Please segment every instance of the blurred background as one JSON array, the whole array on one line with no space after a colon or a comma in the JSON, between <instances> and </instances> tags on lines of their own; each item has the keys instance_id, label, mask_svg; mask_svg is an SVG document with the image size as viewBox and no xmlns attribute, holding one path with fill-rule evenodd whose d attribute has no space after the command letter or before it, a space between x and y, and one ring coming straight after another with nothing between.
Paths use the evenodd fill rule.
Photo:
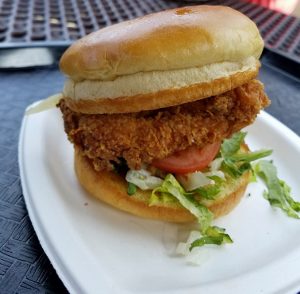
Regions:
<instances>
[{"instance_id":1,"label":"blurred background","mask_svg":"<svg viewBox=\"0 0 300 294\"><path fill-rule=\"evenodd\" d=\"M140 16L149 13L179 6L198 4L228 5L244 13L256 22L265 41L266 49L293 60L299 62L300 58L300 20L296 17L300 16L300 0L257 0L243 1L233 0L203 1L137 0L0 0L0 68L8 69L33 66L56 65L59 58L64 50L74 41L91 32L112 24Z\"/></svg>"}]
</instances>

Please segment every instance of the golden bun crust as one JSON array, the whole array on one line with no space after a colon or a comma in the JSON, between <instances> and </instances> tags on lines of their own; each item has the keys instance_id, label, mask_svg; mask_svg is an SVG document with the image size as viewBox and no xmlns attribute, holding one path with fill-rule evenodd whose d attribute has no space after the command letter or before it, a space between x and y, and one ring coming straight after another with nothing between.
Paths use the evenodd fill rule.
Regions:
<instances>
[{"instance_id":1,"label":"golden bun crust","mask_svg":"<svg viewBox=\"0 0 300 294\"><path fill-rule=\"evenodd\" d=\"M256 26L248 17L237 11L225 6L211 6L199 5L174 9L156 13L110 26L90 34L76 42L65 52L60 61L60 69L74 81L86 80L112 80L117 77L142 72L173 70L194 67L199 67L209 64L227 61L239 61L249 57L259 58L263 48L263 41Z\"/></svg>"},{"instance_id":2,"label":"golden bun crust","mask_svg":"<svg viewBox=\"0 0 300 294\"><path fill-rule=\"evenodd\" d=\"M126 113L163 108L194 101L212 96L221 94L240 86L253 79L257 76L259 68L259 61L256 69L237 73L231 76L221 78L208 82L196 84L177 89L170 89L159 91L154 93L142 94L131 96L126 96L113 99L106 98L100 99L81 99L77 100L67 97L64 98L68 107L77 112L91 114L116 113Z\"/></svg>"},{"instance_id":3,"label":"golden bun crust","mask_svg":"<svg viewBox=\"0 0 300 294\"><path fill-rule=\"evenodd\" d=\"M194 221L195 217L188 211L179 204L173 203L157 206L159 205L149 206L148 201L151 192L138 190L134 195L130 196L127 193L127 183L122 177L115 173L102 171L103 172L96 172L86 158L80 154L80 152L75 146L75 171L78 179L81 184L91 196L95 197L108 204L116 208L140 217L180 223ZM228 214L239 202L243 195L249 181L250 173L245 173L234 186L230 194L224 195L211 203L206 206L214 213L215 218Z\"/></svg>"},{"instance_id":4,"label":"golden bun crust","mask_svg":"<svg viewBox=\"0 0 300 294\"><path fill-rule=\"evenodd\" d=\"M253 56L237 62L227 62L215 63L199 67L194 67L182 69L160 71L142 72L118 77L112 81L91 80L75 81L71 79L67 79L64 86L63 93L65 97L69 97L75 100L84 99L102 99L108 98L113 99L126 96L134 96L140 94L154 93L160 91L168 89L177 89L187 87L196 84L208 82L225 77L228 77L240 72L255 71L259 66L259 62Z\"/></svg>"}]
</instances>

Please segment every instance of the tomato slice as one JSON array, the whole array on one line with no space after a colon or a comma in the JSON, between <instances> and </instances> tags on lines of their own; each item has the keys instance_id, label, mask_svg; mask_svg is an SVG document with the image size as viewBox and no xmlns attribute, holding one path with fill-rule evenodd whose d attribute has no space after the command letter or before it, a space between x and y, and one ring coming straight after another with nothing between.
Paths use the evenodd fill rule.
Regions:
<instances>
[{"instance_id":1,"label":"tomato slice","mask_svg":"<svg viewBox=\"0 0 300 294\"><path fill-rule=\"evenodd\" d=\"M206 168L209 164L216 156L220 148L221 142L215 142L217 143L210 144L199 150L197 147L190 147L185 150L177 152L170 156L166 158L152 161L152 165L162 170L173 173L179 174L183 174L192 172L196 171L200 171Z\"/></svg>"}]
</instances>

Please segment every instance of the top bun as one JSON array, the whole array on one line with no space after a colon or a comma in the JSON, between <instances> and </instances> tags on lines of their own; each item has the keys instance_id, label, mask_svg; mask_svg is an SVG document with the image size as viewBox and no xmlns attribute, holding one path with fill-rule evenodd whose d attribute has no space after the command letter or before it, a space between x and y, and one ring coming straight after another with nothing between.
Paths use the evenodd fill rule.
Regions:
<instances>
[{"instance_id":1,"label":"top bun","mask_svg":"<svg viewBox=\"0 0 300 294\"><path fill-rule=\"evenodd\" d=\"M65 96L74 100L89 100L94 102L99 98L121 98L154 93L165 90L184 88L194 84L207 83L217 79L230 77L241 72L247 73L246 77L238 76L236 81L228 81L228 85L219 90L214 90L210 88L203 93L196 93L182 103L198 99L219 94L246 82L257 74L259 64L258 60L263 50L263 41L255 24L243 14L228 7L199 5L174 9L152 14L105 28L90 34L73 44L63 55L60 62L60 68L70 79L66 84L64 92ZM151 103L157 99L152 97L142 109L125 108L124 112L137 111L170 106L179 101L168 102L168 99L164 99L166 103ZM96 113L115 112L121 112L124 106L113 108L109 105L97 107ZM83 112L93 112L86 107ZM90 105L95 112L95 105ZM69 104L74 108L75 102Z\"/></svg>"},{"instance_id":2,"label":"top bun","mask_svg":"<svg viewBox=\"0 0 300 294\"><path fill-rule=\"evenodd\" d=\"M119 76L132 74L137 72L158 71L196 67L226 61L241 61L253 55L258 60L263 48L263 43L256 25L247 17L239 12L228 7L218 6L207 6L202 5L181 8L159 12L104 28L88 35L73 44L65 53L60 62L60 67L63 72L74 80L112 80Z\"/></svg>"}]
</instances>

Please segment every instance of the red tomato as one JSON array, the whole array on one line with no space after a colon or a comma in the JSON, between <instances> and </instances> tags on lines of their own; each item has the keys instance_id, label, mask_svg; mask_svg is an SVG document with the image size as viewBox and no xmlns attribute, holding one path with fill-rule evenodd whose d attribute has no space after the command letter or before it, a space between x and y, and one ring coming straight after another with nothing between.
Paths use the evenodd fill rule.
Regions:
<instances>
[{"instance_id":1,"label":"red tomato","mask_svg":"<svg viewBox=\"0 0 300 294\"><path fill-rule=\"evenodd\" d=\"M158 160L153 160L152 165L162 170L173 173L179 174L183 174L192 172L196 171L200 171L206 168L209 164L216 156L220 148L221 142L215 142L217 143L210 144L199 150L197 147L190 147L185 150L177 152L170 156L166 158Z\"/></svg>"}]
</instances>

